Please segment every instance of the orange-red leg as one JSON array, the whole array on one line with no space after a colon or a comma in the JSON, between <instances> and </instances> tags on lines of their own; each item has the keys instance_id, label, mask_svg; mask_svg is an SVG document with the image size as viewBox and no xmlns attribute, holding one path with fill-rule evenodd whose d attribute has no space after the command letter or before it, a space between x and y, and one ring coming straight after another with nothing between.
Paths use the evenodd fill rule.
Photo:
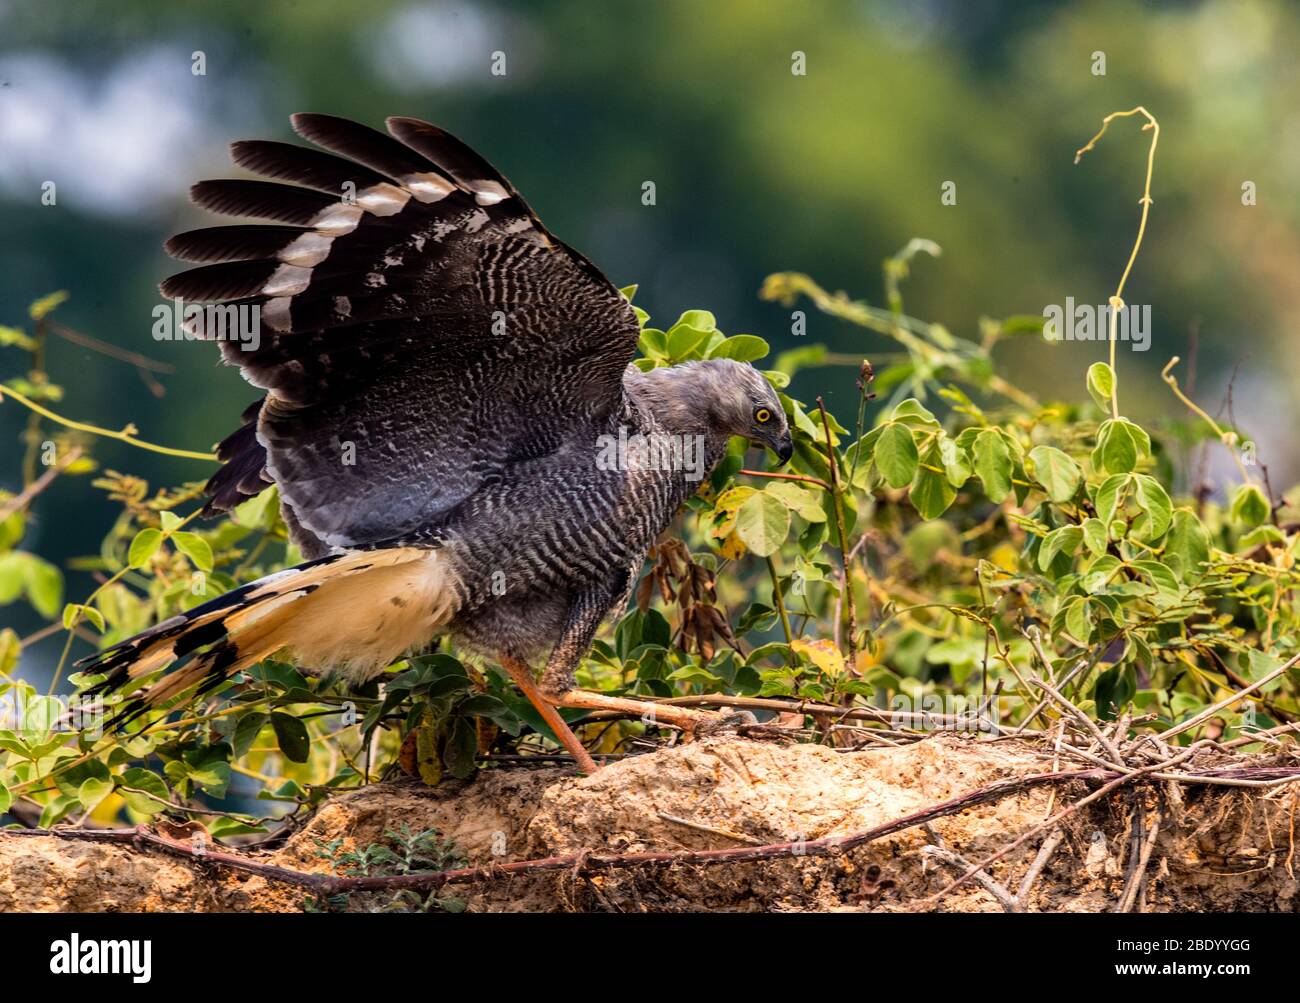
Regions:
<instances>
[{"instance_id":1,"label":"orange-red leg","mask_svg":"<svg viewBox=\"0 0 1300 1003\"><path fill-rule=\"evenodd\" d=\"M501 664L539 713L567 751L574 756L580 770L585 774L593 774L597 769L596 763L557 711L555 704L542 694L535 681L531 670L527 665L512 658L501 657Z\"/></svg>"}]
</instances>

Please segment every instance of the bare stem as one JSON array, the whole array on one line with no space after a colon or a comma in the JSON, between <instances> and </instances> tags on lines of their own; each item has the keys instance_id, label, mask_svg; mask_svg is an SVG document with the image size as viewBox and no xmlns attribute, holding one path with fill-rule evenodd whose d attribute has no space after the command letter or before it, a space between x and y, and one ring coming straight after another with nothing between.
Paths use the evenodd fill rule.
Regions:
<instances>
[{"instance_id":1,"label":"bare stem","mask_svg":"<svg viewBox=\"0 0 1300 1003\"><path fill-rule=\"evenodd\" d=\"M65 418L45 408L18 392L0 384L0 396L10 397L33 412L68 428L98 436L117 440L148 451L176 457L214 461L219 458L213 453L202 453L158 445L141 440L135 437L136 428L129 424L119 431L115 431Z\"/></svg>"},{"instance_id":2,"label":"bare stem","mask_svg":"<svg viewBox=\"0 0 1300 1003\"><path fill-rule=\"evenodd\" d=\"M830 488L841 553L842 569L842 587L848 618L848 628L847 645L850 665L856 665L856 649L857 615L850 574L850 561L838 470L838 458L832 442L829 420L822 397L818 395L817 402L825 433L831 484Z\"/></svg>"},{"instance_id":3,"label":"bare stem","mask_svg":"<svg viewBox=\"0 0 1300 1003\"><path fill-rule=\"evenodd\" d=\"M1251 484L1251 479L1237 449L1238 437L1235 431L1224 430L1213 417L1187 396L1181 389L1177 379L1171 370L1180 362L1180 357L1175 354L1161 371L1161 377L1178 399L1194 413L1207 423L1223 445L1227 447L1238 469L1244 483Z\"/></svg>"},{"instance_id":4,"label":"bare stem","mask_svg":"<svg viewBox=\"0 0 1300 1003\"><path fill-rule=\"evenodd\" d=\"M1147 121L1142 131L1152 130L1152 138L1148 154L1144 190L1140 202L1142 209L1137 235L1127 263L1114 293L1110 298L1111 311L1109 321L1109 363L1113 375L1111 398L1112 418L1119 418L1118 395L1118 379L1116 367L1116 328L1119 311L1124 309L1123 291L1141 246L1148 220L1149 210L1152 203L1150 192L1159 133L1159 122L1141 105L1127 111L1114 112L1106 116L1099 131L1075 154L1074 163L1078 164L1084 154L1091 150L1106 132L1111 122L1116 118L1143 115Z\"/></svg>"}]
</instances>

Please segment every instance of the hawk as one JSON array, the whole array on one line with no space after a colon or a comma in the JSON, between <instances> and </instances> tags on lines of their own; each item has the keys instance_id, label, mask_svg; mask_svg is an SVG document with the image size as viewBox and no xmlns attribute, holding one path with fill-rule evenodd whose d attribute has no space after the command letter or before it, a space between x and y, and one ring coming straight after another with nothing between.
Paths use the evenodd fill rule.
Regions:
<instances>
[{"instance_id":1,"label":"hawk","mask_svg":"<svg viewBox=\"0 0 1300 1003\"><path fill-rule=\"evenodd\" d=\"M307 562L254 581L102 651L81 664L104 677L92 690L102 693L166 669L126 706L126 717L191 690L200 695L269 655L282 651L308 671L336 673L355 683L374 677L403 654L446 634L466 650L498 660L586 773L596 766L555 708L576 707L629 711L689 729L718 716L577 690L573 671L603 621L625 609L649 548L739 435L789 460L793 440L781 405L768 379L748 364L716 359L642 371L632 364L640 329L628 300L588 259L553 236L508 180L468 146L433 124L403 116L386 119L387 134L339 117L299 113L291 124L315 148L270 141L240 141L231 146L234 163L269 180L207 180L192 187L193 202L219 214L263 220L184 232L165 243L171 256L197 265L162 282L163 295L193 303L258 309L258 337L233 341L196 316L191 333L218 341L223 358L263 393L217 450L223 465L207 485L207 513L222 513L275 484L285 522ZM700 464L648 462L645 449L625 462L609 462L609 441L697 444ZM529 666L545 659L539 683Z\"/></svg>"}]
</instances>

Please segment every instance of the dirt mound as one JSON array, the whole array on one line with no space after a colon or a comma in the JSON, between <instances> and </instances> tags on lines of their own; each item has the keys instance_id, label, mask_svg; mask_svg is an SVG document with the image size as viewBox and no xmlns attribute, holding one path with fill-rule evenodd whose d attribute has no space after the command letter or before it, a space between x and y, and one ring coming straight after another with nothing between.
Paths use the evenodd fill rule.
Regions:
<instances>
[{"instance_id":1,"label":"dirt mound","mask_svg":"<svg viewBox=\"0 0 1300 1003\"><path fill-rule=\"evenodd\" d=\"M435 829L476 867L562 855L701 850L792 842L780 859L710 865L674 863L580 874L571 869L500 876L447 890L475 910L780 911L933 908L952 911L999 911L1007 904L973 880L935 902L925 901L962 872L958 858L979 863L1095 787L1079 781L1036 788L898 832L831 857L800 854L805 841L860 832L996 782L1052 769L1051 757L1016 741L976 742L942 734L910 745L848 753L812 745L782 745L718 738L622 760L585 779L558 768L487 769L472 780L431 789L412 783L378 785L332 799L274 851L247 854L247 859L300 871L329 872L327 844L357 851L382 841L388 828ZM1264 791L1152 783L1119 792L1072 815L1031 891L1014 904L1029 910L1097 911L1114 909L1141 854L1142 836L1160 821L1132 902L1148 910L1294 910L1298 887L1292 867L1294 787ZM73 837L0 835L0 911L116 910L283 911L301 909L308 897L304 889L150 849ZM1043 839L1038 835L989 868L988 878L1014 896ZM387 892L349 895L347 909L383 908L391 899Z\"/></svg>"}]
</instances>

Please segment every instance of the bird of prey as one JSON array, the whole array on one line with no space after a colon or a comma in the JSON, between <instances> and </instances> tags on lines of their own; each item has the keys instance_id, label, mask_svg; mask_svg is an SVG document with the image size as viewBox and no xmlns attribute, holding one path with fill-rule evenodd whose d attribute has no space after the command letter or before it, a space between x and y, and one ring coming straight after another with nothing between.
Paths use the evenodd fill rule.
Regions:
<instances>
[{"instance_id":1,"label":"bird of prey","mask_svg":"<svg viewBox=\"0 0 1300 1003\"><path fill-rule=\"evenodd\" d=\"M104 650L84 663L103 693L167 669L125 705L127 716L189 691L200 694L278 651L309 671L337 673L353 683L372 678L405 653L446 634L468 651L498 660L586 773L596 766L555 708L613 708L692 729L719 716L577 690L573 673L602 621L624 610L649 548L700 483L701 470L639 454L611 464L603 445L622 436L701 445L703 477L720 461L732 436L741 436L789 460L793 444L782 406L768 380L750 365L717 359L641 371L633 363L640 327L627 299L590 261L551 234L508 180L468 146L433 124L401 116L387 119L387 134L335 116L299 113L292 127L316 148L263 140L233 143L233 162L269 180L205 180L191 189L196 204L223 215L264 220L183 232L165 244L172 256L198 265L161 283L165 297L259 310L260 337L219 341L223 358L265 394L242 414L242 426L217 447L223 465L208 483L208 513L224 512L275 483L290 534L308 561L247 584ZM192 333L215 340L221 335L200 318ZM529 665L545 659L539 685Z\"/></svg>"}]
</instances>

